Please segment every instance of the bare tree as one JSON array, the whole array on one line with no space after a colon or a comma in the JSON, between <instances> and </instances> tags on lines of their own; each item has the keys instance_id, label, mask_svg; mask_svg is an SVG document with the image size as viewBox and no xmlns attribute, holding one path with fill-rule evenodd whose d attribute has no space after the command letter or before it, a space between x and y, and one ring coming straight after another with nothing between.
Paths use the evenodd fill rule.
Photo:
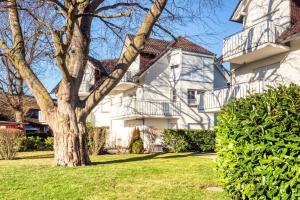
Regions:
<instances>
[{"instance_id":1,"label":"bare tree","mask_svg":"<svg viewBox=\"0 0 300 200\"><path fill-rule=\"evenodd\" d=\"M181 16L188 15L190 9L182 7L189 1L183 1L153 0L146 1L130 0L57 0L31 1L2 0L2 6L7 14L12 37L12 42L0 41L0 48L26 83L36 100L47 122L54 132L55 165L62 166L77 166L90 164L87 146L86 118L93 109L119 82L131 64L136 59L146 40L155 28L171 35L173 34L166 27L176 20L183 21ZM54 103L41 81L36 76L26 58L26 50L24 42L24 32L20 15L25 12L47 29L46 35L51 35L51 46L54 50L54 57L62 79L60 83L57 95L57 104ZM78 94L90 52L91 42L98 37L93 37L93 33L101 30L105 32L104 40L108 40L110 35L120 38L130 30L136 30L135 36L131 44L127 46L115 65L115 69L109 77L95 86L94 90L84 99L80 99ZM50 10L49 18L54 20L48 20L42 19L39 13L40 8ZM114 34L108 35L107 30ZM202 2L212 2L211 0Z\"/></svg>"},{"instance_id":2,"label":"bare tree","mask_svg":"<svg viewBox=\"0 0 300 200\"><path fill-rule=\"evenodd\" d=\"M4 112L10 117L15 119L16 122L23 123L25 115L31 108L36 108L35 104L32 98L26 95L27 91L27 88L22 77L15 68L12 63L8 56L0 52L0 103L2 108L2 112ZM42 33L41 31L42 27L27 15L23 15L22 17L27 19L23 21L23 26L26 30L23 37L24 39L25 55L26 61L33 69L36 62L37 63L42 58L47 58L47 48L45 48L45 41L42 40ZM8 42L12 41L11 35L8 26L2 24L0 35L0 39ZM38 74L42 70L33 70ZM43 16L46 16L45 12Z\"/></svg>"}]
</instances>

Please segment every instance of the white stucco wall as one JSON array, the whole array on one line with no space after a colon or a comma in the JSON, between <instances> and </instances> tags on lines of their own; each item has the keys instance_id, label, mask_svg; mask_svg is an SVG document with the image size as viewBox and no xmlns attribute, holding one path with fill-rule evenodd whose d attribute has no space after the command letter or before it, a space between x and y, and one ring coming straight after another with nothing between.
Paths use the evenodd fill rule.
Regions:
<instances>
[{"instance_id":1,"label":"white stucco wall","mask_svg":"<svg viewBox=\"0 0 300 200\"><path fill-rule=\"evenodd\" d=\"M79 88L79 93L80 97L82 93L84 95L89 92L88 89L93 85L95 81L94 79L94 75L95 71L94 68L90 62L87 62L87 64L83 78L80 89Z\"/></svg>"},{"instance_id":2,"label":"white stucco wall","mask_svg":"<svg viewBox=\"0 0 300 200\"><path fill-rule=\"evenodd\" d=\"M260 80L273 81L296 82L300 82L300 39L291 42L290 46L291 50L289 52L271 57L244 65L240 66L232 66L232 70L233 76L232 75L233 84L246 83L255 81ZM263 69L265 66L267 70L263 71Z\"/></svg>"},{"instance_id":3,"label":"white stucco wall","mask_svg":"<svg viewBox=\"0 0 300 200\"><path fill-rule=\"evenodd\" d=\"M197 106L192 106L188 105L187 91L190 89L202 91L211 90L215 87L215 74L216 70L213 64L214 60L214 56L209 56L186 52L179 49L174 49L160 58L152 67L148 69L140 79L136 87L119 94L115 95L106 98L93 111L93 117L94 125L99 126L109 126L111 133L109 137L109 146L116 147L127 147L131 138L132 131L134 127L138 127L142 130L147 127L151 127L163 130L167 128L178 128L182 129L186 128L197 129L209 129L213 127L215 123L215 117L214 113L200 113ZM180 117L162 118L147 117L143 120L139 119L113 120L111 115L112 105L119 101L121 97L135 96L142 99L157 101L172 101L171 90L176 88L177 94L177 101L179 101L181 106L179 111ZM139 65L139 61L135 61L129 69L136 69ZM219 83L226 83L225 77L221 76L217 78ZM200 94L196 97L200 100ZM179 67L170 68L175 65Z\"/></svg>"},{"instance_id":4,"label":"white stucco wall","mask_svg":"<svg viewBox=\"0 0 300 200\"><path fill-rule=\"evenodd\" d=\"M279 25L283 27L286 27L290 25L290 15L291 11L290 6L290 0L250 0L246 9L245 24L245 28L252 26L262 21L268 20L272 20L277 25Z\"/></svg>"}]
</instances>

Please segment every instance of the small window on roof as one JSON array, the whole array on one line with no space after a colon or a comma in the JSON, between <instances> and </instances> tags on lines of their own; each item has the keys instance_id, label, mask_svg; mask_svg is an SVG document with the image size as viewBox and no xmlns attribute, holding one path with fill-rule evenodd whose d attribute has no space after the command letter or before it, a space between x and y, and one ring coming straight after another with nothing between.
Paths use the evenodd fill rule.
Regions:
<instances>
[{"instance_id":1,"label":"small window on roof","mask_svg":"<svg viewBox=\"0 0 300 200\"><path fill-rule=\"evenodd\" d=\"M179 65L173 65L169 68L174 69L175 69L179 67Z\"/></svg>"}]
</instances>

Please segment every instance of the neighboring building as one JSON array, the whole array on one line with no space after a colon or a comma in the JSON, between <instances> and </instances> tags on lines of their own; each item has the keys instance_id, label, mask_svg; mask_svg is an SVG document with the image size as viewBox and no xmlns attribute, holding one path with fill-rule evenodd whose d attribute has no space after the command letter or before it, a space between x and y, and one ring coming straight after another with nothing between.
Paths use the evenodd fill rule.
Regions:
<instances>
[{"instance_id":1,"label":"neighboring building","mask_svg":"<svg viewBox=\"0 0 300 200\"><path fill-rule=\"evenodd\" d=\"M243 97L252 92L260 92L264 90L268 84L275 86L281 83L288 84L292 82L299 83L300 79L300 0L240 0L230 20L243 25L243 30L224 39L223 54L224 61L231 63L231 87L219 90L207 92L204 96L204 103L201 107L203 112L212 111L219 111L225 102L232 97Z\"/></svg>"},{"instance_id":2,"label":"neighboring building","mask_svg":"<svg viewBox=\"0 0 300 200\"><path fill-rule=\"evenodd\" d=\"M0 121L0 130L3 129L18 129L23 131L24 130L22 126L22 124L14 122L6 121Z\"/></svg>"},{"instance_id":3,"label":"neighboring building","mask_svg":"<svg viewBox=\"0 0 300 200\"><path fill-rule=\"evenodd\" d=\"M22 98L25 112L23 124L14 122L16 121L15 116L15 112L9 106L5 105L4 106L0 104L0 129L9 129L13 128L24 129L26 133L37 132L42 133L46 133L50 135L52 134L52 132L49 128L49 127L41 118L39 108L35 99L33 96L27 96L27 95ZM0 98L1 98L5 99L4 94L0 92Z\"/></svg>"},{"instance_id":4,"label":"neighboring building","mask_svg":"<svg viewBox=\"0 0 300 200\"><path fill-rule=\"evenodd\" d=\"M229 73L219 64L215 64L216 59L214 54L206 49L182 37L179 37L172 41L167 41L156 39L148 39L143 50L129 68L121 81L101 103L90 114L89 119L96 127L110 127L110 134L108 142L111 147L128 147L133 128L138 127L144 133L150 130L177 129L211 129L215 124L215 113L200 113L198 106L201 104L203 92L226 86L229 80ZM116 60L108 60L100 61L90 58L80 90L80 96L84 97L90 92L94 85L98 83L106 77L113 71ZM132 40L134 36L128 35L125 41L125 46L129 44ZM143 134L144 143L147 149L147 135ZM156 142L159 146L160 142L158 138Z\"/></svg>"}]
</instances>

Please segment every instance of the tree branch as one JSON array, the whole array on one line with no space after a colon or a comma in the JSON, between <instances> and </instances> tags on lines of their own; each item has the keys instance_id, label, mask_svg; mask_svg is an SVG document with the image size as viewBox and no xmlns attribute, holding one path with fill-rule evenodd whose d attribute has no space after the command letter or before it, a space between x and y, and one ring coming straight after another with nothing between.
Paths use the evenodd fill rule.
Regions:
<instances>
[{"instance_id":1,"label":"tree branch","mask_svg":"<svg viewBox=\"0 0 300 200\"><path fill-rule=\"evenodd\" d=\"M112 78L106 79L101 85L97 86L95 90L88 96L84 103L84 107L79 116L85 118L95 106L115 87L121 79L131 64L136 58L138 54L143 47L146 40L149 36L155 23L159 18L163 11L166 5L168 0L156 0L153 4L150 10L147 14L142 23L133 40L133 43L128 46L125 51L121 56L116 65L116 68L111 75Z\"/></svg>"},{"instance_id":2,"label":"tree branch","mask_svg":"<svg viewBox=\"0 0 300 200\"><path fill-rule=\"evenodd\" d=\"M51 97L43 85L33 72L29 65L27 64L24 51L25 51L24 43L24 39L22 33L17 7L16 0L7 0L8 12L10 27L12 32L14 49L14 55L9 54L9 58L18 72L26 82L27 86L28 86L35 97L40 108L44 113L49 114L54 111L55 107L54 103Z\"/></svg>"}]
</instances>

